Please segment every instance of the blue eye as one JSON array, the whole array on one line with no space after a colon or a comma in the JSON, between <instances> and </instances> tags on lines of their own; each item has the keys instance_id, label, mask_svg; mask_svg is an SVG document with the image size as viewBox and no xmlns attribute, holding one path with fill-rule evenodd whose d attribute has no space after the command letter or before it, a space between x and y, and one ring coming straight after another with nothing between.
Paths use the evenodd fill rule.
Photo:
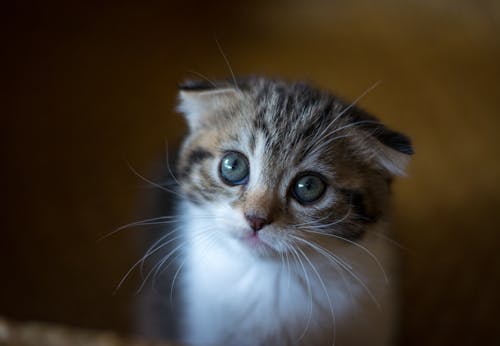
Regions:
<instances>
[{"instance_id":1,"label":"blue eye","mask_svg":"<svg viewBox=\"0 0 500 346\"><path fill-rule=\"evenodd\" d=\"M300 176L293 184L293 196L299 203L304 204L308 204L313 202L319 199L323 194L326 189L326 185L321 178L316 175L309 174Z\"/></svg>"},{"instance_id":2,"label":"blue eye","mask_svg":"<svg viewBox=\"0 0 500 346\"><path fill-rule=\"evenodd\" d=\"M247 183L249 174L249 166L247 158L243 154L236 152L228 152L222 159L220 165L220 175L222 179L226 184L231 185L241 185Z\"/></svg>"}]
</instances>

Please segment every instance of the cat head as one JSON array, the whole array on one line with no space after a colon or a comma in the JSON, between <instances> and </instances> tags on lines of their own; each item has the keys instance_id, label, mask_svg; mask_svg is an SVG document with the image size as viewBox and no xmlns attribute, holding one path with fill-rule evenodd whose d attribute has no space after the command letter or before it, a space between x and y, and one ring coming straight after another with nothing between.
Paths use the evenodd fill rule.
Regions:
<instances>
[{"instance_id":1,"label":"cat head","mask_svg":"<svg viewBox=\"0 0 500 346\"><path fill-rule=\"evenodd\" d=\"M390 181L394 175L403 175L413 150L409 138L389 129L375 118L354 106L343 102L329 93L303 83L292 83L255 77L237 81L236 85L229 82L189 82L181 85L179 109L184 115L189 127L189 133L183 144L177 169L182 192L195 215L207 220L207 232L214 232L214 236L233 241L258 254L281 253L304 240L329 235L353 241L362 237L366 228L380 220L386 214Z\"/></svg>"}]
</instances>

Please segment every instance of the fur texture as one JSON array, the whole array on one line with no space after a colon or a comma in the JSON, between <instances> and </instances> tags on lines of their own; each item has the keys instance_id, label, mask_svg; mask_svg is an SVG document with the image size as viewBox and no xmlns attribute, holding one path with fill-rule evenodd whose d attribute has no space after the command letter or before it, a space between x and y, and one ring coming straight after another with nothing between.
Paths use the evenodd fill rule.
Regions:
<instances>
[{"instance_id":1,"label":"fur texture","mask_svg":"<svg viewBox=\"0 0 500 346\"><path fill-rule=\"evenodd\" d=\"M186 246L182 247L184 261L181 273L184 324L183 339L189 345L388 345L393 333L394 303L391 246L386 237L390 181L394 175L402 175L412 151L409 138L387 128L376 119L353 105L347 104L330 94L303 83L291 83L254 77L233 83L224 81L213 83L189 82L181 86L179 110L184 114L189 126L189 133L181 149L177 170L182 198L179 209ZM221 160L231 151L243 155L249 167L249 176L243 184L230 185L221 178ZM311 203L302 202L293 191L298 178L305 175L318 176L325 187L322 195ZM264 221L257 231L248 217Z\"/></svg>"}]
</instances>

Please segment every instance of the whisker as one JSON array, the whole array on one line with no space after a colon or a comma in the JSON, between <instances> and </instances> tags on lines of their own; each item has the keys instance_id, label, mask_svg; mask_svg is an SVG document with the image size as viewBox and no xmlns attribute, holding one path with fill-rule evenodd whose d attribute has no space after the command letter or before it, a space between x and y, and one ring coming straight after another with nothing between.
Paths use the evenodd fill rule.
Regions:
<instances>
[{"instance_id":1,"label":"whisker","mask_svg":"<svg viewBox=\"0 0 500 346\"><path fill-rule=\"evenodd\" d=\"M386 235L381 232L373 231L374 230L369 230L367 231L382 239L386 241L390 244L400 249L405 251L412 252L409 248L403 245L399 242Z\"/></svg>"},{"instance_id":2,"label":"whisker","mask_svg":"<svg viewBox=\"0 0 500 346\"><path fill-rule=\"evenodd\" d=\"M330 215L326 215L326 216L319 219L312 220L307 222L305 222L298 224L292 224L291 227L297 228L304 227L310 225L314 225L312 224L318 223L330 217Z\"/></svg>"},{"instance_id":3,"label":"whisker","mask_svg":"<svg viewBox=\"0 0 500 346\"><path fill-rule=\"evenodd\" d=\"M290 287L291 278L290 261L288 254L290 245L286 244L285 245L285 249L284 253L286 261L287 267L287 274L288 272L287 279L287 291L289 291Z\"/></svg>"},{"instance_id":4,"label":"whisker","mask_svg":"<svg viewBox=\"0 0 500 346\"><path fill-rule=\"evenodd\" d=\"M148 273L144 279L142 283L138 289L138 293L143 289L149 277L152 275L152 285L153 289L156 285L156 282L159 275L165 270L169 267L169 265L178 257L177 253L173 259L172 256L181 249L187 245L192 241L205 235L209 232L212 227L208 226L198 233L193 236L189 239L187 239L180 244L172 250L157 263ZM164 265L170 258L172 258L169 262L165 267Z\"/></svg>"},{"instance_id":5,"label":"whisker","mask_svg":"<svg viewBox=\"0 0 500 346\"><path fill-rule=\"evenodd\" d=\"M173 297L176 280L185 263L187 259L188 258L185 258L174 274L171 284L170 291L170 304L173 305ZM203 234L207 237L205 237L205 241L213 240L214 236L210 233L207 233L211 230L209 228L206 233ZM214 242L213 241L209 244L205 244L205 250L208 246L206 245L210 245Z\"/></svg>"},{"instance_id":6,"label":"whisker","mask_svg":"<svg viewBox=\"0 0 500 346\"><path fill-rule=\"evenodd\" d=\"M153 267L147 274L144 278L141 284L138 288L136 292L138 293L141 292L151 275L153 275L153 284L155 281L154 277L156 277L163 266L172 256L174 254L180 249L190 242L186 240L177 245L174 249L173 249L158 262ZM183 235L179 236L182 237ZM178 239L180 238L175 238ZM153 286L154 288L154 283Z\"/></svg>"},{"instance_id":7,"label":"whisker","mask_svg":"<svg viewBox=\"0 0 500 346\"><path fill-rule=\"evenodd\" d=\"M333 142L340 139L344 138L355 137L351 134L343 134L345 135L341 135L333 137L326 136L325 138L319 141L313 149L308 151L308 154L312 156L316 155L317 153L321 153L325 151L326 147L332 143Z\"/></svg>"},{"instance_id":8,"label":"whisker","mask_svg":"<svg viewBox=\"0 0 500 346\"><path fill-rule=\"evenodd\" d=\"M161 242L171 236L177 234L180 236L174 240L181 238L181 233L180 235L178 231L181 229L181 225L169 231L168 233L161 237L152 244L148 249L144 255L144 258L146 259L158 250L164 246ZM144 268L147 260L142 260L140 266L140 274L142 279L144 279L145 275L144 274Z\"/></svg>"},{"instance_id":9,"label":"whisker","mask_svg":"<svg viewBox=\"0 0 500 346\"><path fill-rule=\"evenodd\" d=\"M137 266L148 257L152 254L156 252L161 248L176 240L180 238L181 237L180 235L164 243L160 246L159 246L153 251L149 252L148 256L145 255L132 266L121 279L114 291L114 295L118 291L128 277Z\"/></svg>"},{"instance_id":10,"label":"whisker","mask_svg":"<svg viewBox=\"0 0 500 346\"><path fill-rule=\"evenodd\" d=\"M321 131L318 135L315 135L315 138L324 138L323 136L329 131L330 127L334 125L337 121L351 109L356 105L360 102L359 101L381 84L382 83L381 79L373 84L362 93L352 102L346 107L328 124L326 128ZM316 143L316 141L311 141L311 143Z\"/></svg>"},{"instance_id":11,"label":"whisker","mask_svg":"<svg viewBox=\"0 0 500 346\"><path fill-rule=\"evenodd\" d=\"M297 236L291 236L295 239L313 248L313 249L325 254L330 258L340 265L341 264L343 269L347 270L345 271L353 270L353 267L339 257L339 256L335 255L330 251L316 243Z\"/></svg>"},{"instance_id":12,"label":"whisker","mask_svg":"<svg viewBox=\"0 0 500 346\"><path fill-rule=\"evenodd\" d=\"M291 227L303 229L302 228L314 227L313 228L317 229L321 229L330 228L343 222L349 217L352 209L350 205L349 208L345 215L341 218L331 223L327 224L318 224L322 221L330 217L329 215L326 216L317 220L314 220L307 223L296 225L292 225Z\"/></svg>"},{"instance_id":13,"label":"whisker","mask_svg":"<svg viewBox=\"0 0 500 346\"><path fill-rule=\"evenodd\" d=\"M218 37L214 37L215 41L220 52L229 70L232 77L235 88L239 90L239 89L236 77L230 64L228 59L221 46L217 38Z\"/></svg>"},{"instance_id":14,"label":"whisker","mask_svg":"<svg viewBox=\"0 0 500 346\"><path fill-rule=\"evenodd\" d=\"M309 304L308 319L306 325L298 339L299 342L306 334L309 328L312 319L313 301L311 285L310 280L304 265L299 255L294 247L290 247L291 252L290 252L297 260L302 268L302 270L304 274L304 278L306 282L307 289L309 300Z\"/></svg>"},{"instance_id":15,"label":"whisker","mask_svg":"<svg viewBox=\"0 0 500 346\"><path fill-rule=\"evenodd\" d=\"M169 193L174 194L182 198L184 198L186 197L177 192L173 190L167 188L143 176L133 168L129 162L128 161L126 162L130 170L138 177L149 184L164 191Z\"/></svg>"},{"instance_id":16,"label":"whisker","mask_svg":"<svg viewBox=\"0 0 500 346\"><path fill-rule=\"evenodd\" d=\"M166 164L168 171L169 175L170 175L177 185L181 185L180 184L178 180L174 174L170 166L169 156L168 143L167 139L165 137L165 153L166 157L165 158Z\"/></svg>"},{"instance_id":17,"label":"whisker","mask_svg":"<svg viewBox=\"0 0 500 346\"><path fill-rule=\"evenodd\" d=\"M330 233L327 234L325 233L309 230L304 229L305 233L306 232L323 235L323 236L332 237L344 241L361 249L367 253L373 260L377 265L382 273L384 277L384 281L385 280L387 284L389 281L387 274L381 263L375 255L368 249L362 245L356 242L344 237Z\"/></svg>"},{"instance_id":18,"label":"whisker","mask_svg":"<svg viewBox=\"0 0 500 346\"><path fill-rule=\"evenodd\" d=\"M320 283L326 296L329 306L332 318L332 346L336 345L335 344L336 336L336 320L334 311L330 296L329 296L327 288L317 269L305 253L299 248L297 248L300 254L304 257L311 267L312 268Z\"/></svg>"},{"instance_id":19,"label":"whisker","mask_svg":"<svg viewBox=\"0 0 500 346\"><path fill-rule=\"evenodd\" d=\"M167 224L179 222L184 222L179 216L175 215L170 215L168 216L161 216L153 218L146 219L133 222L123 225L103 236L97 239L98 242L103 240L125 229L141 226L158 225L163 224ZM195 219L202 219L217 220L217 217L210 215L198 215Z\"/></svg>"},{"instance_id":20,"label":"whisker","mask_svg":"<svg viewBox=\"0 0 500 346\"><path fill-rule=\"evenodd\" d=\"M188 70L188 72L194 74L203 79L209 83L215 88L217 87L216 83L214 82L204 75L203 74L193 70Z\"/></svg>"},{"instance_id":21,"label":"whisker","mask_svg":"<svg viewBox=\"0 0 500 346\"><path fill-rule=\"evenodd\" d=\"M380 122L373 120L361 120L355 122L344 125L330 132L317 143L315 143L316 147L314 151L312 152L317 152L318 148L323 148L335 140L337 140L341 138L345 138L351 136L349 135L338 136L331 138L329 137L341 131L354 127L367 124L377 124Z\"/></svg>"},{"instance_id":22,"label":"whisker","mask_svg":"<svg viewBox=\"0 0 500 346\"><path fill-rule=\"evenodd\" d=\"M141 220L137 221L121 226L114 230L108 233L101 237L97 240L98 242L103 240L123 230L134 227L139 226L155 225L162 224L166 224L178 222L182 221L180 220L171 220L177 217L175 216L162 216L160 217L159 217L148 219ZM161 220L165 220L166 221L161 221Z\"/></svg>"},{"instance_id":23,"label":"whisker","mask_svg":"<svg viewBox=\"0 0 500 346\"><path fill-rule=\"evenodd\" d=\"M376 306L380 309L380 304L373 293L368 287L364 281L354 272L353 268L344 261L339 257L330 252L316 244L309 242L304 239L298 238L297 240L301 241L305 244L313 248L319 247L333 260L341 267L345 270L362 286L373 301Z\"/></svg>"},{"instance_id":24,"label":"whisker","mask_svg":"<svg viewBox=\"0 0 500 346\"><path fill-rule=\"evenodd\" d=\"M335 269L341 276L345 285L349 292L351 301L355 300L352 294L351 286L348 283L343 271L338 269L339 268L344 270L351 274L350 272L354 270L348 263L344 261L339 257L335 255L330 251L316 243L307 240L299 237L293 237L309 246L315 251L329 260L333 264L335 265Z\"/></svg>"}]
</instances>

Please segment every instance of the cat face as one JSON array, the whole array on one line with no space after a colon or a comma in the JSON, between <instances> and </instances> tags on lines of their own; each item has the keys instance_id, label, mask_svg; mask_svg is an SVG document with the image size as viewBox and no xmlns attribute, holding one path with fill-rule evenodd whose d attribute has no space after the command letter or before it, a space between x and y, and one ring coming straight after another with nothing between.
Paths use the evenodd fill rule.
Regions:
<instances>
[{"instance_id":1,"label":"cat face","mask_svg":"<svg viewBox=\"0 0 500 346\"><path fill-rule=\"evenodd\" d=\"M304 84L292 84L260 78L253 78L239 82L237 86L222 82L209 86L198 83L190 83L181 90L179 108L188 121L190 132L183 145L179 159L178 172L182 193L200 218L205 218L211 226L209 231L258 255L271 255L286 252L304 240L329 236L343 238L353 241L362 237L365 229L384 215L388 199L390 178L396 174L402 174L412 150L408 138L388 129L374 118L326 93Z\"/></svg>"}]
</instances>

